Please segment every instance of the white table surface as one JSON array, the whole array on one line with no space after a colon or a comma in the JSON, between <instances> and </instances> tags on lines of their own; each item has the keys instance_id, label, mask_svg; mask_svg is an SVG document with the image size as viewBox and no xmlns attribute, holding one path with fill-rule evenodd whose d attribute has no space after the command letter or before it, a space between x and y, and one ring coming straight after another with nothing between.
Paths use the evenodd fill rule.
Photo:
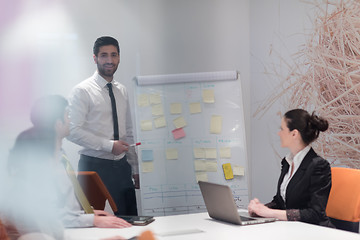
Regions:
<instances>
[{"instance_id":1,"label":"white table surface","mask_svg":"<svg viewBox=\"0 0 360 240\"><path fill-rule=\"evenodd\" d=\"M146 226L133 226L129 228L121 229L88 228L68 229L65 230L65 238L71 240L83 240L101 239L118 235L128 238L138 235L142 232L149 229L155 234L156 239L161 240L180 240L194 239L198 240L227 239L248 239L255 240L259 239L272 240L307 240L311 239L322 240L354 240L352 239L360 240L360 234L339 230L298 222L294 222L278 221L270 223L242 226L230 224L214 220L209 217L207 213L195 213L197 214L177 215L173 216L157 217L155 221Z\"/></svg>"}]
</instances>

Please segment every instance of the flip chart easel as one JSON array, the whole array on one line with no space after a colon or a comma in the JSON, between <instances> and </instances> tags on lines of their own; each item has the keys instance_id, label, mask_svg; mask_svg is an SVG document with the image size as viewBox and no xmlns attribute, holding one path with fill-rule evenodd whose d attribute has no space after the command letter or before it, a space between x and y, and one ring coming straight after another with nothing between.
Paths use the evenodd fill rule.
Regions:
<instances>
[{"instance_id":1,"label":"flip chart easel","mask_svg":"<svg viewBox=\"0 0 360 240\"><path fill-rule=\"evenodd\" d=\"M213 72L142 76L137 76L134 82L136 137L141 144L138 148L138 154L140 167L141 203L141 208L139 212L143 215L150 215L159 216L200 212L206 211L197 181L202 180L229 185L233 192L235 201L239 207L246 208L248 201L248 180L244 117L241 85L239 74L235 71Z\"/></svg>"}]
</instances>

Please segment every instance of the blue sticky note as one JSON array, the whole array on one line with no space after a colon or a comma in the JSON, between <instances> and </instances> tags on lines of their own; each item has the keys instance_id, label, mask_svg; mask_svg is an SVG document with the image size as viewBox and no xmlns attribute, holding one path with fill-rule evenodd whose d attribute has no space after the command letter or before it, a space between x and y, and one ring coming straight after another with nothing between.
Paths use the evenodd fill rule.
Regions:
<instances>
[{"instance_id":1,"label":"blue sticky note","mask_svg":"<svg viewBox=\"0 0 360 240\"><path fill-rule=\"evenodd\" d=\"M141 153L142 157L142 161L153 161L153 150L142 150L142 155Z\"/></svg>"}]
</instances>

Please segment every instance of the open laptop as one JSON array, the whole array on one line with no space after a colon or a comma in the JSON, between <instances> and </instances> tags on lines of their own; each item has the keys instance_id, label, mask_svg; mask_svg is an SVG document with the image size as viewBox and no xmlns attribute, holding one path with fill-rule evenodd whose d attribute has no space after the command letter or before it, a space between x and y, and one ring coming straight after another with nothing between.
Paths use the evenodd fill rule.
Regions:
<instances>
[{"instance_id":1,"label":"open laptop","mask_svg":"<svg viewBox=\"0 0 360 240\"><path fill-rule=\"evenodd\" d=\"M247 213L243 213L239 212L234 200L232 192L229 186L223 185L207 182L199 181L198 183L206 206L209 216L214 219L231 223L239 225L245 225L272 222L276 220L275 218L256 218L250 217Z\"/></svg>"}]
</instances>

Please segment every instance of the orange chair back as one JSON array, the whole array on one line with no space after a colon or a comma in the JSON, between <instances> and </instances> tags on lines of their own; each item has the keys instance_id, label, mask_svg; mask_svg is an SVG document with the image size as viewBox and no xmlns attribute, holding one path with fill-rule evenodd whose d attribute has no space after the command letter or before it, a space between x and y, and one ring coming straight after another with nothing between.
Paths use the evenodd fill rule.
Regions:
<instances>
[{"instance_id":1,"label":"orange chair back","mask_svg":"<svg viewBox=\"0 0 360 240\"><path fill-rule=\"evenodd\" d=\"M332 186L329 197L326 209L326 213L329 217L345 221L356 222L360 222L360 170L356 169L334 167L331 169L332 175Z\"/></svg>"},{"instance_id":2,"label":"orange chair back","mask_svg":"<svg viewBox=\"0 0 360 240\"><path fill-rule=\"evenodd\" d=\"M0 240L9 240L9 238L7 232L7 231L1 220L0 221Z\"/></svg>"},{"instance_id":3,"label":"orange chair back","mask_svg":"<svg viewBox=\"0 0 360 240\"><path fill-rule=\"evenodd\" d=\"M0 240L5 240L18 239L20 236L20 234L15 225L16 224L10 223L12 222L7 221L4 219L0 219Z\"/></svg>"},{"instance_id":4,"label":"orange chair back","mask_svg":"<svg viewBox=\"0 0 360 240\"><path fill-rule=\"evenodd\" d=\"M106 187L98 174L94 171L79 171L77 177L82 188L91 205L92 205L94 209L99 210L104 210L106 201L107 199L114 213L117 212L117 208L115 203L107 188Z\"/></svg>"},{"instance_id":5,"label":"orange chair back","mask_svg":"<svg viewBox=\"0 0 360 240\"><path fill-rule=\"evenodd\" d=\"M137 238L139 240L155 240L154 233L153 235L152 231L148 230L146 230L140 234Z\"/></svg>"}]
</instances>

